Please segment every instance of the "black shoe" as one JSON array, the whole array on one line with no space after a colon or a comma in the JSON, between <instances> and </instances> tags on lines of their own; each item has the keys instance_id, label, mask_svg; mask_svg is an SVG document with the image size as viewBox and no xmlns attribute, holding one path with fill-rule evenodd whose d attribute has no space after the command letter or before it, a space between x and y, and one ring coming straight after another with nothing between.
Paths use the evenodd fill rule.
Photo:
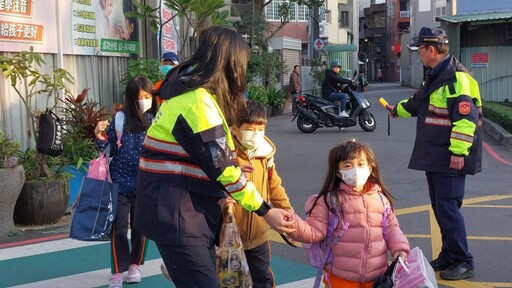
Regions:
<instances>
[{"instance_id":1,"label":"black shoe","mask_svg":"<svg viewBox=\"0 0 512 288\"><path fill-rule=\"evenodd\" d=\"M475 271L474 266L471 265L466 262L462 261L463 262L456 262L452 264L449 268L445 270L440 272L440 276L442 279L449 280L460 280L473 277L475 275Z\"/></svg>"},{"instance_id":2,"label":"black shoe","mask_svg":"<svg viewBox=\"0 0 512 288\"><path fill-rule=\"evenodd\" d=\"M437 259L430 261L430 265L431 265L434 271L441 271L445 270L450 267L450 261L441 258L437 258Z\"/></svg>"}]
</instances>

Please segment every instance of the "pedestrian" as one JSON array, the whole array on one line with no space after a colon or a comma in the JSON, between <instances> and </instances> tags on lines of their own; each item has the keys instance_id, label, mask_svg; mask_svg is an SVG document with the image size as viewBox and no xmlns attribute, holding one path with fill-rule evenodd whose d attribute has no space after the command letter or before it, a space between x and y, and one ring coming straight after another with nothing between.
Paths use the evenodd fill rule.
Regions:
<instances>
[{"instance_id":1,"label":"pedestrian","mask_svg":"<svg viewBox=\"0 0 512 288\"><path fill-rule=\"evenodd\" d=\"M267 122L266 108L258 102L251 100L247 104L247 113L245 117L239 118L236 124L232 129L235 140L236 152L238 165L242 167L250 167L250 172L246 173L247 179L253 183L263 199L269 199L273 207L293 211L281 179L277 173L274 157L276 148L269 138L264 135ZM268 233L269 227L263 219L235 204L234 208L235 218L240 231L243 246L249 266L254 288L268 288L275 287L274 277L270 267L271 254Z\"/></svg>"},{"instance_id":2,"label":"pedestrian","mask_svg":"<svg viewBox=\"0 0 512 288\"><path fill-rule=\"evenodd\" d=\"M322 97L331 102L340 101L339 108L339 117L349 117L345 110L346 108L346 103L348 100L348 95L342 92L341 91L343 84L352 84L352 80L340 76L341 68L341 61L337 60L333 60L331 63L330 68L325 70L325 77L322 84Z\"/></svg>"},{"instance_id":3,"label":"pedestrian","mask_svg":"<svg viewBox=\"0 0 512 288\"><path fill-rule=\"evenodd\" d=\"M361 92L365 92L364 91L365 82L364 73L359 73L357 81L358 81L358 92L363 93Z\"/></svg>"},{"instance_id":4,"label":"pedestrian","mask_svg":"<svg viewBox=\"0 0 512 288\"><path fill-rule=\"evenodd\" d=\"M441 231L442 245L440 255L430 263L435 271L440 271L440 277L447 280L458 280L472 277L475 273L472 255L469 251L464 220L460 210L464 198L466 174L472 175L481 171L482 144L482 105L478 84L459 61L449 53L448 38L443 29L423 27L409 48L418 51L423 64L428 67L425 80L411 98L399 102L396 106L388 105L388 109L394 117L417 117L416 138L409 165L410 169L425 171L432 208Z\"/></svg>"},{"instance_id":5,"label":"pedestrian","mask_svg":"<svg viewBox=\"0 0 512 288\"><path fill-rule=\"evenodd\" d=\"M295 65L291 74L290 75L289 83L289 87L291 95L292 105L292 113L296 113L296 99L301 92L301 86L300 71L300 67L299 65Z\"/></svg>"},{"instance_id":6,"label":"pedestrian","mask_svg":"<svg viewBox=\"0 0 512 288\"><path fill-rule=\"evenodd\" d=\"M95 128L96 142L100 151L104 151L109 145L112 158L109 166L112 182L119 184L117 210L117 215L112 226L111 252L112 256L111 269L112 273L109 288L122 288L123 278L122 273L128 271L125 279L127 283L136 283L141 282L141 274L139 266L143 264L147 248L148 239L132 226L136 218L134 214L136 202L136 182L138 171L139 158L146 132L157 111L157 103L153 94L153 86L149 79L142 77L136 77L128 82L125 90L124 105L122 112L124 119L117 116L110 124L106 121L100 121ZM128 227L131 227L131 240L128 239ZM122 127L119 135L115 127ZM125 122L116 126L116 120Z\"/></svg>"},{"instance_id":7,"label":"pedestrian","mask_svg":"<svg viewBox=\"0 0 512 288\"><path fill-rule=\"evenodd\" d=\"M171 51L164 53L161 58L160 65L159 69L163 76L165 77L168 73L170 71L179 64L180 60L179 56L175 53ZM154 85L154 90L157 91L159 90L163 82L163 80L158 80ZM161 104L161 100L157 96L158 103Z\"/></svg>"},{"instance_id":8,"label":"pedestrian","mask_svg":"<svg viewBox=\"0 0 512 288\"><path fill-rule=\"evenodd\" d=\"M175 287L192 287L210 288L217 287L217 276L215 268L215 248L222 223L220 200L226 197L226 193L246 209L254 212L261 217L274 229L280 232L291 232L293 214L278 208L272 208L264 201L252 182L247 181L240 167L236 166L234 156L235 146L229 128L245 110L244 90L246 83L245 75L250 51L249 47L240 34L228 28L215 26L203 31L199 39L198 48L190 58L173 69L168 75L160 90L160 96L164 101L147 134L140 160L137 187L137 203L135 227L155 242Z\"/></svg>"},{"instance_id":9,"label":"pedestrian","mask_svg":"<svg viewBox=\"0 0 512 288\"><path fill-rule=\"evenodd\" d=\"M383 74L381 69L379 68L377 72L377 79L379 83L382 83L383 81Z\"/></svg>"},{"instance_id":10,"label":"pedestrian","mask_svg":"<svg viewBox=\"0 0 512 288\"><path fill-rule=\"evenodd\" d=\"M328 170L322 187L316 198L306 204L307 217L305 221L296 216L295 232L287 234L291 239L305 243L312 243L321 241L326 237L329 224L329 211L336 211L340 218L340 222L331 235L337 235L344 230L342 237L332 247L332 261L326 265L323 280L326 287L341 288L370 288L374 280L386 270L388 263L388 248L393 259L400 257L405 260L410 250L409 242L401 230L397 219L393 211L392 197L382 181L374 153L370 148L355 141L348 141L331 148L328 159Z\"/></svg>"}]
</instances>

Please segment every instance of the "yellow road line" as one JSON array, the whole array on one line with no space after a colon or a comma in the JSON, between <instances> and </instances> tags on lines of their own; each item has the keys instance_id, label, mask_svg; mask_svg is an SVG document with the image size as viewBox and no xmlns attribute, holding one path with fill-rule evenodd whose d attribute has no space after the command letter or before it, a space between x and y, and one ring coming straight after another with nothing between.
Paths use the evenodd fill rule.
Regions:
<instances>
[{"instance_id":1,"label":"yellow road line","mask_svg":"<svg viewBox=\"0 0 512 288\"><path fill-rule=\"evenodd\" d=\"M512 205L464 205L464 207L477 208L503 208L508 209L512 208Z\"/></svg>"}]
</instances>

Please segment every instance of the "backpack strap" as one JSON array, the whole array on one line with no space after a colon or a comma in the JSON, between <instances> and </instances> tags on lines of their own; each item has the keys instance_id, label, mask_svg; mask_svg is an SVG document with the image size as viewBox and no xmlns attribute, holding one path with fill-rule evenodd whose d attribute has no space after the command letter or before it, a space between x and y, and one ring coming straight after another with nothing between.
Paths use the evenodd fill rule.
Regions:
<instances>
[{"instance_id":1,"label":"backpack strap","mask_svg":"<svg viewBox=\"0 0 512 288\"><path fill-rule=\"evenodd\" d=\"M379 195L384 206L384 211L381 224L382 224L383 231L383 235L386 242L388 241L389 228L389 224L387 218L391 213L392 211L389 201L386 197L382 192L378 192Z\"/></svg>"},{"instance_id":2,"label":"backpack strap","mask_svg":"<svg viewBox=\"0 0 512 288\"><path fill-rule=\"evenodd\" d=\"M115 115L115 127L117 138L117 144L118 148L122 146L121 139L122 137L124 124L125 120L125 116L124 112L120 111L118 111Z\"/></svg>"},{"instance_id":3,"label":"backpack strap","mask_svg":"<svg viewBox=\"0 0 512 288\"><path fill-rule=\"evenodd\" d=\"M338 243L349 226L349 223L344 223L338 213L333 213L329 211L329 215L327 231L326 240L327 246L325 249L321 262L322 264L318 266L315 280L313 288L319 288L321 280L323 276L325 277L328 283L329 287L331 287L330 281L327 274L323 275L326 263L330 256L332 252L332 248ZM333 234L340 222L341 220L342 226L341 230L338 234L334 235ZM332 264L329 268L329 272L332 266Z\"/></svg>"}]
</instances>

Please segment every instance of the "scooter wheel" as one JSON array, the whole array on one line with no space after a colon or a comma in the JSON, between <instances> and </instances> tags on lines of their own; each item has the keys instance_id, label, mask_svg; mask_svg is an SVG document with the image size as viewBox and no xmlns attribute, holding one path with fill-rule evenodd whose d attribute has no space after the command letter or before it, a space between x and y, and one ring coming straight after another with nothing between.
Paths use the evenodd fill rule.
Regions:
<instances>
[{"instance_id":1,"label":"scooter wheel","mask_svg":"<svg viewBox=\"0 0 512 288\"><path fill-rule=\"evenodd\" d=\"M297 119L297 126L300 131L304 133L313 133L317 128L317 124L316 126L313 122L302 115L299 115Z\"/></svg>"},{"instance_id":2,"label":"scooter wheel","mask_svg":"<svg viewBox=\"0 0 512 288\"><path fill-rule=\"evenodd\" d=\"M376 128L376 121L374 115L369 112L365 112L367 113L361 113L358 118L358 119L359 124L363 130L367 132L373 132Z\"/></svg>"}]
</instances>

